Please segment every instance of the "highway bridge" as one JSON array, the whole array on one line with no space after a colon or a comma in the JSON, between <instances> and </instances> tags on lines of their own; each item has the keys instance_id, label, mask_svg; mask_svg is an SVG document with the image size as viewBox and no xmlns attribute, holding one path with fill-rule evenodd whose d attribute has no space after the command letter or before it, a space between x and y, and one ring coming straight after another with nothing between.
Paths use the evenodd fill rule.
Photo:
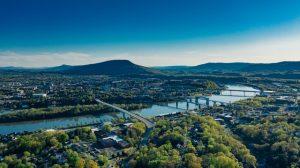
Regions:
<instances>
[{"instance_id":1,"label":"highway bridge","mask_svg":"<svg viewBox=\"0 0 300 168\"><path fill-rule=\"evenodd\" d=\"M257 90L245 90L231 89L227 89L223 91L225 92L225 91L230 93L228 94L223 94L221 90L220 95L225 96L233 96L238 97L236 96L243 97L249 97L245 94L248 93L254 93L259 94L263 91ZM231 93L233 92L241 92L244 94L242 95L235 95Z\"/></svg>"},{"instance_id":2,"label":"highway bridge","mask_svg":"<svg viewBox=\"0 0 300 168\"><path fill-rule=\"evenodd\" d=\"M146 118L143 117L137 114L123 109L116 106L102 101L98 99L95 99L96 102L110 107L115 109L132 117L137 119L138 120L142 122L146 125L147 128L151 128L155 126L155 123Z\"/></svg>"},{"instance_id":3,"label":"highway bridge","mask_svg":"<svg viewBox=\"0 0 300 168\"><path fill-rule=\"evenodd\" d=\"M246 90L232 89L227 89L223 91L232 91L245 92L259 93L262 91L258 90Z\"/></svg>"},{"instance_id":4,"label":"highway bridge","mask_svg":"<svg viewBox=\"0 0 300 168\"><path fill-rule=\"evenodd\" d=\"M194 104L199 106L199 109L201 105L199 101L200 100L205 100L205 104L208 108L210 102L212 102L215 106L218 103L222 105L226 105L230 103L221 101L214 100L210 100L209 97L203 96L196 96L192 97L188 97L186 100L187 106L187 110L189 106L189 103ZM192 100L194 99L195 101Z\"/></svg>"}]
</instances>

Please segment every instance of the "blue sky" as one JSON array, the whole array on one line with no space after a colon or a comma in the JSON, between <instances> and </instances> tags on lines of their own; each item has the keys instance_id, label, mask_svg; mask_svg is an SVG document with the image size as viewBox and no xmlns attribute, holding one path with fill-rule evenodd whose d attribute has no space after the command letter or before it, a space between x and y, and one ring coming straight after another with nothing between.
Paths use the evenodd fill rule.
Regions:
<instances>
[{"instance_id":1,"label":"blue sky","mask_svg":"<svg viewBox=\"0 0 300 168\"><path fill-rule=\"evenodd\" d=\"M1 0L0 5L0 66L50 66L64 64L79 64L92 63L112 59L128 59L136 63L149 66L183 64L192 65L210 62L273 62L287 60L300 60L300 39L300 0L275 0L271 1L251 0L112 0Z\"/></svg>"}]
</instances>

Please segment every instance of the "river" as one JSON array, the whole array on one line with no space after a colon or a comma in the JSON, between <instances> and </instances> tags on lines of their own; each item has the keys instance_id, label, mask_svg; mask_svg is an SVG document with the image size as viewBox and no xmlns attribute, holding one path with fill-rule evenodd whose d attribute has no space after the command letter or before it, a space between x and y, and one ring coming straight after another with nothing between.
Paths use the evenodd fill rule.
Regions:
<instances>
[{"instance_id":1,"label":"river","mask_svg":"<svg viewBox=\"0 0 300 168\"><path fill-rule=\"evenodd\" d=\"M0 124L0 134L17 133L27 131L31 132L43 129L63 128L72 126L89 124L110 121L114 118L122 116L123 115L117 112L115 113L102 114L95 116L91 115L85 116L72 117L64 118L52 119L33 121ZM153 105L150 107L143 109L133 111L143 116L147 117L151 117L177 112L184 111L181 109L186 109L186 102L178 102L178 110L176 107L176 103L168 103L168 106L157 105ZM213 95L209 97L211 101L212 100L220 101L230 103L228 102L233 102L255 96L256 93L246 93L246 97L240 97L244 94L241 92L235 91L230 94L237 96L229 96ZM237 85L226 85L227 89L238 90L242 90L257 91L254 88L245 86ZM196 109L195 105L190 104L188 109ZM229 94L225 89L221 94L225 95ZM201 104L205 104L205 101L200 101Z\"/></svg>"}]
</instances>

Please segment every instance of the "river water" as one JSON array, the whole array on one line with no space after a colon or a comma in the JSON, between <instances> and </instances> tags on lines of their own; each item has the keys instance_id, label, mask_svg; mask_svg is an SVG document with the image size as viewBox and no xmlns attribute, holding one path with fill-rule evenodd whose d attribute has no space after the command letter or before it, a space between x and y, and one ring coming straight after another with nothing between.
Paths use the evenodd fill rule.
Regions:
<instances>
[{"instance_id":1,"label":"river water","mask_svg":"<svg viewBox=\"0 0 300 168\"><path fill-rule=\"evenodd\" d=\"M72 126L89 124L110 121L116 117L120 117L123 115L117 112L115 113L102 114L95 116L90 115L86 116L82 116L63 118L42 120L11 123L0 124L0 134L17 133L27 131L31 132L43 129L51 129L68 127ZM152 117L160 115L170 114L171 113L183 111L183 109L186 109L186 102L178 102L178 110L176 107L176 103L168 103L167 106L157 105L153 105L150 107L143 109L133 111L143 116L148 117ZM258 93L246 93L246 97L241 97L245 93L237 91L232 91L231 94L237 96L225 96L229 94L227 90L222 91L223 96L219 95L215 95L209 96L210 100L214 100L228 103L233 102L255 96ZM228 89L236 90L240 90L257 91L257 90L251 87L234 85L227 85ZM190 104L188 109L196 109L195 105ZM205 104L205 101L199 100L200 104Z\"/></svg>"},{"instance_id":2,"label":"river water","mask_svg":"<svg viewBox=\"0 0 300 168\"><path fill-rule=\"evenodd\" d=\"M13 111L11 110L0 110L0 115L8 114L9 113Z\"/></svg>"}]
</instances>

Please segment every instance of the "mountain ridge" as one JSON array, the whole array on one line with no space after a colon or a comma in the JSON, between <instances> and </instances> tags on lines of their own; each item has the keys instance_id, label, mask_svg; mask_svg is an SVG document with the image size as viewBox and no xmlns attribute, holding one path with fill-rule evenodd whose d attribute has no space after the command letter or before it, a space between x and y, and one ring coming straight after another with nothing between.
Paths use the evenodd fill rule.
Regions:
<instances>
[{"instance_id":1,"label":"mountain ridge","mask_svg":"<svg viewBox=\"0 0 300 168\"><path fill-rule=\"evenodd\" d=\"M127 75L152 74L159 73L158 71L153 69L135 64L128 60L109 60L111 61L107 61L93 64L82 65L78 66L74 66L67 70L61 72L63 73L71 74L90 75Z\"/></svg>"},{"instance_id":2,"label":"mountain ridge","mask_svg":"<svg viewBox=\"0 0 300 168\"><path fill-rule=\"evenodd\" d=\"M253 63L237 62L227 63L215 62L202 64L194 66L174 66L158 67L158 69L166 71L174 71L195 72L252 72L271 71L275 72L282 71L300 71L300 61L282 61L284 62L270 63Z\"/></svg>"},{"instance_id":3,"label":"mountain ridge","mask_svg":"<svg viewBox=\"0 0 300 168\"><path fill-rule=\"evenodd\" d=\"M186 65L171 66L147 67L135 64L128 60L112 60L92 64L82 65L63 65L51 67L32 68L24 67L16 67L10 66L4 67L0 67L0 71L20 71L39 72L58 73L67 74L90 75L137 75L144 74L148 75L153 74L163 74L167 72L175 72L182 73L180 72L190 73L221 72L234 72L243 73L250 72L254 73L259 72L275 72L300 71L300 61L286 61L274 63L255 63L235 62L229 63L215 62L202 64L194 66L184 66Z\"/></svg>"}]
</instances>

